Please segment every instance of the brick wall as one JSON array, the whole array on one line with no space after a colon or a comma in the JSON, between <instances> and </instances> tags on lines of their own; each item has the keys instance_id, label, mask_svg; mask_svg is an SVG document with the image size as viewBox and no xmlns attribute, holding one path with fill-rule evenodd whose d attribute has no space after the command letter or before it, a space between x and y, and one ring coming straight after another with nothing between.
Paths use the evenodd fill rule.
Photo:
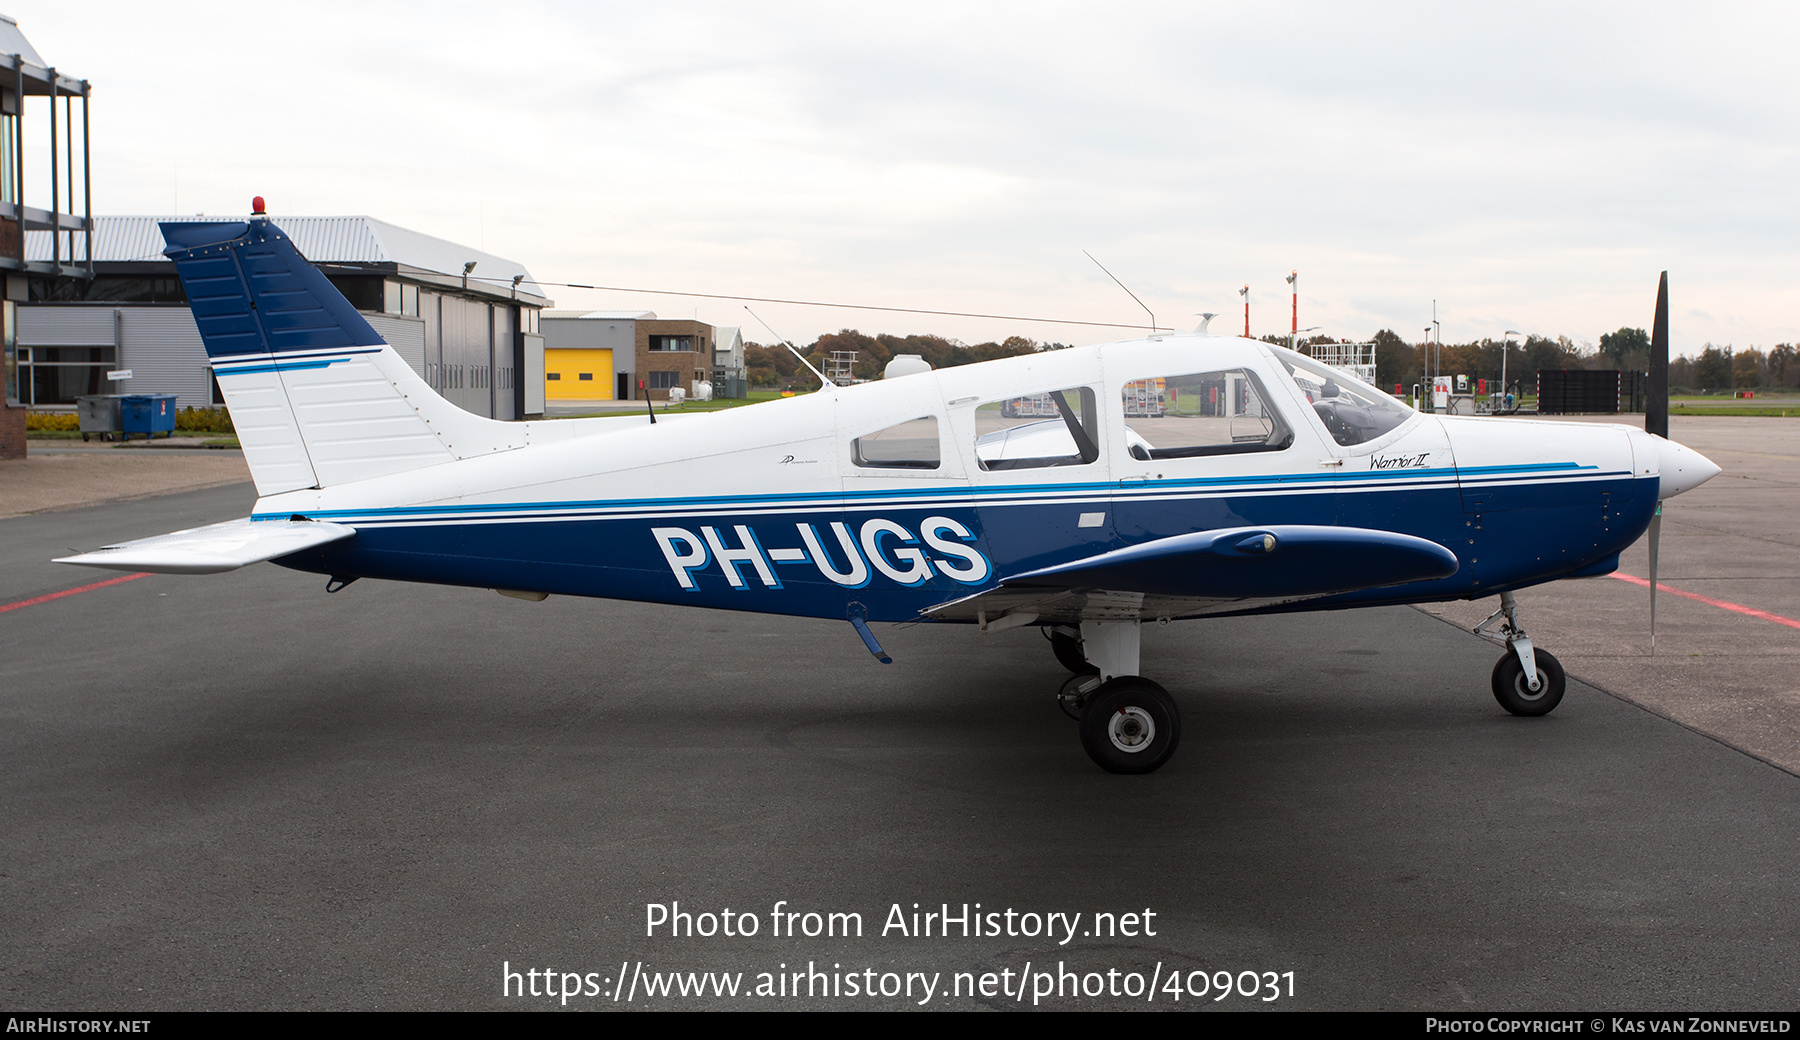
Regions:
<instances>
[{"instance_id":1,"label":"brick wall","mask_svg":"<svg viewBox=\"0 0 1800 1040\"><path fill-rule=\"evenodd\" d=\"M26 420L28 409L21 407L13 407L0 404L0 459L17 459L26 457Z\"/></svg>"},{"instance_id":2,"label":"brick wall","mask_svg":"<svg viewBox=\"0 0 1800 1040\"><path fill-rule=\"evenodd\" d=\"M711 378L715 327L693 320L656 320L644 319L636 321L636 371L633 376L633 399L667 401L669 396L668 389L649 390L649 372L654 371L672 371L677 373L679 384L691 398L696 375L701 379ZM649 337L653 335L672 335L693 337L695 350L688 352L650 352ZM635 380L643 380L646 388L641 391L635 388Z\"/></svg>"}]
</instances>

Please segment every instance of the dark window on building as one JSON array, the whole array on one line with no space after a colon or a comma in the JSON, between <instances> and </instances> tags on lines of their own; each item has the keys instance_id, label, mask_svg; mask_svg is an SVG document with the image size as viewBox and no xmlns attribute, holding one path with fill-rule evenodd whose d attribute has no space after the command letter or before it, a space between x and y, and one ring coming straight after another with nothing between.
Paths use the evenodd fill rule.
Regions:
<instances>
[{"instance_id":1,"label":"dark window on building","mask_svg":"<svg viewBox=\"0 0 1800 1040\"><path fill-rule=\"evenodd\" d=\"M130 275L98 276L91 282L73 279L31 279L28 296L34 302L186 303L186 298L178 278L172 275L165 277Z\"/></svg>"},{"instance_id":2,"label":"dark window on building","mask_svg":"<svg viewBox=\"0 0 1800 1040\"><path fill-rule=\"evenodd\" d=\"M694 336L650 335L648 339L648 350L653 352L694 351Z\"/></svg>"},{"instance_id":3,"label":"dark window on building","mask_svg":"<svg viewBox=\"0 0 1800 1040\"><path fill-rule=\"evenodd\" d=\"M578 380L585 381L591 381L593 377L592 373L579 373Z\"/></svg>"},{"instance_id":4,"label":"dark window on building","mask_svg":"<svg viewBox=\"0 0 1800 1040\"><path fill-rule=\"evenodd\" d=\"M116 357L115 348L110 347L46 347L24 348L20 350L21 393L30 393L29 405L73 405L77 396L115 392L114 384L104 378L105 372L113 369Z\"/></svg>"},{"instance_id":5,"label":"dark window on building","mask_svg":"<svg viewBox=\"0 0 1800 1040\"><path fill-rule=\"evenodd\" d=\"M549 381L560 381L561 377L561 374L556 372L550 372L546 374L546 379Z\"/></svg>"},{"instance_id":6,"label":"dark window on building","mask_svg":"<svg viewBox=\"0 0 1800 1040\"><path fill-rule=\"evenodd\" d=\"M651 371L648 375L649 381L648 385L649 389L670 389L681 385L679 372Z\"/></svg>"},{"instance_id":7,"label":"dark window on building","mask_svg":"<svg viewBox=\"0 0 1800 1040\"><path fill-rule=\"evenodd\" d=\"M327 276L329 280L356 310L368 312L383 312L385 303L384 280L378 277L358 276Z\"/></svg>"}]
</instances>

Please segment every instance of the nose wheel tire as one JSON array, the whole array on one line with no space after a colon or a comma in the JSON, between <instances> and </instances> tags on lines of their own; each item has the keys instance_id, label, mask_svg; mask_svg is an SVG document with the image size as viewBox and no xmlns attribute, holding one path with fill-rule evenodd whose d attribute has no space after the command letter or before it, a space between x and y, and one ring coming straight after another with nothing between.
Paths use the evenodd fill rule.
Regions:
<instances>
[{"instance_id":1,"label":"nose wheel tire","mask_svg":"<svg viewBox=\"0 0 1800 1040\"><path fill-rule=\"evenodd\" d=\"M1515 716L1534 717L1546 715L1557 707L1565 692L1566 676L1563 668L1554 656L1542 649L1535 649L1533 654L1541 688L1535 692L1530 689L1517 655L1509 650L1495 665L1492 675L1492 689L1498 703Z\"/></svg>"},{"instance_id":2,"label":"nose wheel tire","mask_svg":"<svg viewBox=\"0 0 1800 1040\"><path fill-rule=\"evenodd\" d=\"M1083 746L1095 763L1109 772L1124 774L1146 774L1157 770L1172 756L1180 740L1180 715L1173 699L1160 685L1136 676L1110 679L1086 695L1081 706L1080 733Z\"/></svg>"}]
</instances>

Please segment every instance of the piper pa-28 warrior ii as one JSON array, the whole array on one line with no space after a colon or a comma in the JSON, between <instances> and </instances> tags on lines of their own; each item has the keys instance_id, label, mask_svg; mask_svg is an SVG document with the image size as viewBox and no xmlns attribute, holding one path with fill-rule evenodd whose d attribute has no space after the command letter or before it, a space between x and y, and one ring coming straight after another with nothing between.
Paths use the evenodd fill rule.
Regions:
<instances>
[{"instance_id":1,"label":"piper pa-28 warrior ii","mask_svg":"<svg viewBox=\"0 0 1800 1040\"><path fill-rule=\"evenodd\" d=\"M1697 486L1719 470L1694 451L1627 426L1430 416L1305 355L1243 338L1166 335L908 374L670 422L643 416L513 423L474 417L435 393L263 215L244 221L161 225L261 497L249 518L76 554L62 562L152 572L210 574L264 561L329 576L328 590L365 577L487 588L534 600L552 593L847 620L875 656L887 662L869 623L928 621L1042 629L1071 676L1059 695L1095 763L1114 773L1150 773L1168 760L1180 738L1177 703L1138 669L1144 622L1499 596L1506 650L1491 675L1494 695L1514 715L1546 715L1564 695L1564 671L1519 625L1513 591L1562 578L1605 574L1652 523L1660 500Z\"/></svg>"}]
</instances>

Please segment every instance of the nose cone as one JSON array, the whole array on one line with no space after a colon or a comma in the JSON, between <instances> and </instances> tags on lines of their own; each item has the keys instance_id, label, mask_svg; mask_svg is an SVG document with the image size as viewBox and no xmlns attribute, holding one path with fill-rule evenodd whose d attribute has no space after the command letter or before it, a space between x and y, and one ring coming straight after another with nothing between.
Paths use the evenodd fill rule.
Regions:
<instances>
[{"instance_id":1,"label":"nose cone","mask_svg":"<svg viewBox=\"0 0 1800 1040\"><path fill-rule=\"evenodd\" d=\"M1651 437L1655 443L1660 467L1661 480L1658 498L1664 500L1697 487L1721 472L1721 468L1699 453L1680 444L1658 437Z\"/></svg>"}]
</instances>

